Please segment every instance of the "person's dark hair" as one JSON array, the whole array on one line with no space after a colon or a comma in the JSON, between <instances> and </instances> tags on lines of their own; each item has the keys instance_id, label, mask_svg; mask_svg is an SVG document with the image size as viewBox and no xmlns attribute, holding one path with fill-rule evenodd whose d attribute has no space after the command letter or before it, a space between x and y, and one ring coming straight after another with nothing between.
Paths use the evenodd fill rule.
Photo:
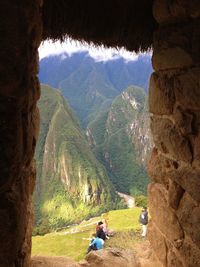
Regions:
<instances>
[{"instance_id":1,"label":"person's dark hair","mask_svg":"<svg viewBox=\"0 0 200 267\"><path fill-rule=\"evenodd\" d=\"M97 225L102 225L104 223L101 221L97 223L99 224Z\"/></svg>"}]
</instances>

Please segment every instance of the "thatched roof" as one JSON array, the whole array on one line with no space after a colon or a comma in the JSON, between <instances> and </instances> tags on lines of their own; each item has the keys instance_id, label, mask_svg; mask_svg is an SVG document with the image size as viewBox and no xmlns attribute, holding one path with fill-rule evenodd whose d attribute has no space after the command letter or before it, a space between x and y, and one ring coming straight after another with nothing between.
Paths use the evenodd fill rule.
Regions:
<instances>
[{"instance_id":1,"label":"thatched roof","mask_svg":"<svg viewBox=\"0 0 200 267\"><path fill-rule=\"evenodd\" d=\"M156 27L157 26L152 14L152 4L153 0L103 0L99 1L91 0L44 0L43 13L44 32L43 39L64 40L69 37L80 41L84 41L98 45L102 45L110 47L125 47L131 51L144 51L149 49L152 46L153 32Z\"/></svg>"}]
</instances>

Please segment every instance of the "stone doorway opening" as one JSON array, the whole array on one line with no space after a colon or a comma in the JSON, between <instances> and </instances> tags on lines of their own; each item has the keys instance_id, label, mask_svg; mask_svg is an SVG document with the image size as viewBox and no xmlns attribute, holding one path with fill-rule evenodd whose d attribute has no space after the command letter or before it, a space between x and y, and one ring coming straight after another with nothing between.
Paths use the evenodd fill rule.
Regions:
<instances>
[{"instance_id":1,"label":"stone doorway opening","mask_svg":"<svg viewBox=\"0 0 200 267\"><path fill-rule=\"evenodd\" d=\"M65 34L73 35L75 39L81 39L98 44L103 43L108 46L126 46L131 50L145 49L153 44L153 57L152 61L155 72L152 77L150 88L150 110L153 114L152 123L152 130L156 147L153 152L150 164L150 173L153 180L149 188L149 200L152 217L150 239L154 249L160 260L166 266L200 266L200 251L198 221L200 215L199 206L199 102L199 64L200 58L199 35L200 29L199 22L200 10L199 1L149 1L145 9L142 1L126 1L122 6L117 2L114 9L111 3L103 1L96 12L92 12L93 5L84 5L78 1L71 4L62 2L62 10L66 9L68 14L62 13L55 1L47 1L40 1L2 1L0 10L2 24L1 63L1 110L0 114L1 128L0 140L1 148L1 192L0 215L1 219L0 228L0 258L1 266L30 266L32 212L31 199L34 187L35 173L33 158L37 136L38 116L36 105L40 93L37 75L37 50L42 38L64 38ZM52 20L57 8L59 20ZM41 11L48 16L49 20L41 17ZM110 17L110 10L115 13ZM117 16L120 20L112 20ZM105 14L103 20L101 14Z\"/></svg>"}]
</instances>

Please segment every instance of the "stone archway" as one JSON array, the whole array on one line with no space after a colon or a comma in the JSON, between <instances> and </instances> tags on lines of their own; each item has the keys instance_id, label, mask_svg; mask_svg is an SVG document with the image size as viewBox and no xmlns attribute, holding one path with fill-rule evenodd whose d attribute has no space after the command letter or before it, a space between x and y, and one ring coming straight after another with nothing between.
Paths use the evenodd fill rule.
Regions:
<instances>
[{"instance_id":1,"label":"stone archway","mask_svg":"<svg viewBox=\"0 0 200 267\"><path fill-rule=\"evenodd\" d=\"M155 70L151 77L150 92L150 111L152 115L152 130L156 146L152 154L149 170L152 178L152 182L149 187L149 200L152 217L149 237L156 253L165 266L169 267L194 266L200 266L200 239L199 230L200 208L199 204L200 198L199 192L200 178L200 136L199 132L200 124L200 70L199 66L200 58L200 12L199 1L184 1L154 0L153 15L160 25L154 36L154 43L153 66ZM0 162L0 219L0 266L28 267L30 262L32 216L31 197L33 192L35 180L35 170L33 158L37 136L38 116L36 105L40 93L37 75L38 70L37 49L41 40L42 31L41 10L42 0L36 0L10 1L2 0L0 12L2 36L0 55L1 59L0 68L1 80L0 105L0 147L1 151Z\"/></svg>"}]
</instances>

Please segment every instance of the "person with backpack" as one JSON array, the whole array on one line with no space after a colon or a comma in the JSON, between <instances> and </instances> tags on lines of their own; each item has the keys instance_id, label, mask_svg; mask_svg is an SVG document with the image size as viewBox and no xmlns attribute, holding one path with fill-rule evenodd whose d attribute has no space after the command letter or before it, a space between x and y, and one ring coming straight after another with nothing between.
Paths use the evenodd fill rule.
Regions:
<instances>
[{"instance_id":1,"label":"person with backpack","mask_svg":"<svg viewBox=\"0 0 200 267\"><path fill-rule=\"evenodd\" d=\"M140 215L139 220L140 224L142 224L142 232L141 236L144 237L146 237L147 233L148 217L148 212L146 207L143 207Z\"/></svg>"}]
</instances>

